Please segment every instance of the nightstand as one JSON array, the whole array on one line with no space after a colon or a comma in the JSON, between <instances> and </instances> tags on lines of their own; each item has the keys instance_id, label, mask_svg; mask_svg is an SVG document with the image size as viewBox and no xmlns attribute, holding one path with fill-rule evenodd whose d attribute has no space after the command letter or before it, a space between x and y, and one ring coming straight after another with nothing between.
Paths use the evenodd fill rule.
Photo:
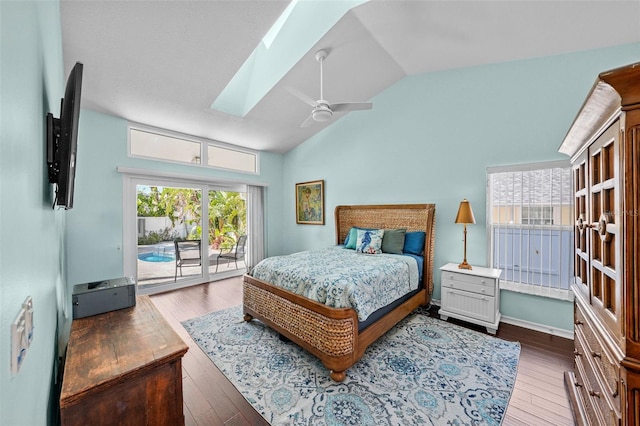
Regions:
<instances>
[{"instance_id":1,"label":"nightstand","mask_svg":"<svg viewBox=\"0 0 640 426\"><path fill-rule=\"evenodd\" d=\"M499 278L502 270L475 266L471 270L465 269L459 269L457 264L451 263L441 266L441 308L438 313L443 321L451 317L486 327L488 333L495 334L498 328L501 316L499 311L500 297Z\"/></svg>"}]
</instances>

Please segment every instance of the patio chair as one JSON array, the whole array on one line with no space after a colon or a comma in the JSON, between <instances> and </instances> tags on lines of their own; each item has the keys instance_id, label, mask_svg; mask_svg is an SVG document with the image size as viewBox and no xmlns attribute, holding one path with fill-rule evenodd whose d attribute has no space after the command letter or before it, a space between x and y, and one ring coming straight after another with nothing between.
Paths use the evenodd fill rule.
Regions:
<instances>
[{"instance_id":1,"label":"patio chair","mask_svg":"<svg viewBox=\"0 0 640 426\"><path fill-rule=\"evenodd\" d=\"M180 267L180 274L182 278L182 266L202 266L201 245L201 240L194 240L180 241L174 240L175 256L175 269L174 282L177 281L177 272Z\"/></svg>"},{"instance_id":2,"label":"patio chair","mask_svg":"<svg viewBox=\"0 0 640 426\"><path fill-rule=\"evenodd\" d=\"M224 248L221 252L217 257L216 262L216 273L218 272L219 259L224 259L229 261L234 260L236 269L238 269L238 259L244 260L247 239L247 235L241 235L238 239L234 248L228 249L225 253Z\"/></svg>"}]
</instances>

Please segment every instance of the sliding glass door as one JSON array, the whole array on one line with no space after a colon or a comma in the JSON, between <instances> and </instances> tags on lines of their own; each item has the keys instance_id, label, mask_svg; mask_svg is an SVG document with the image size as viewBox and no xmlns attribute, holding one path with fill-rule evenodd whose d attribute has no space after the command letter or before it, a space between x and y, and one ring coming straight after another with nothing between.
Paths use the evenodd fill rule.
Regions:
<instances>
[{"instance_id":1,"label":"sliding glass door","mask_svg":"<svg viewBox=\"0 0 640 426\"><path fill-rule=\"evenodd\" d=\"M132 177L125 182L125 273L136 278L139 291L150 293L197 284L244 273L246 266L244 256L235 256L236 246L242 235L246 235L246 190L243 185L218 185L178 180L138 177Z\"/></svg>"},{"instance_id":2,"label":"sliding glass door","mask_svg":"<svg viewBox=\"0 0 640 426\"><path fill-rule=\"evenodd\" d=\"M187 259L202 259L202 250L188 250L192 253L180 253L175 242L188 241L200 242L202 226L202 190L195 188L138 184L136 188L136 216L138 241L137 248L137 281L141 286L195 278L203 275L203 262L187 261Z\"/></svg>"},{"instance_id":3,"label":"sliding glass door","mask_svg":"<svg viewBox=\"0 0 640 426\"><path fill-rule=\"evenodd\" d=\"M228 191L210 189L208 193L208 216L209 220L208 227L208 240L210 261L209 266L210 275L237 270L246 271L246 258L240 253L244 253L244 247L237 248L238 241L242 241L240 237L246 235L246 192Z\"/></svg>"}]
</instances>

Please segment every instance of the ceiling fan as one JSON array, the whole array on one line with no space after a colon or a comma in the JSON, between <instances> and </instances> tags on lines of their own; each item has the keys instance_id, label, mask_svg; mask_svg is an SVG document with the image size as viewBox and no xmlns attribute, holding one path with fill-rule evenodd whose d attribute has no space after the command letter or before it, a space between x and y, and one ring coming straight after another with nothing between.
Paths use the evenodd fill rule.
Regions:
<instances>
[{"instance_id":1,"label":"ceiling fan","mask_svg":"<svg viewBox=\"0 0 640 426\"><path fill-rule=\"evenodd\" d=\"M308 96L303 95L299 93L294 93L301 99L313 107L312 111L309 117L304 121L300 127L306 127L314 121L319 122L324 122L330 120L334 112L342 112L364 110L368 110L372 108L372 103L341 103L331 104L323 97L323 60L327 57L328 53L325 49L316 51L315 58L320 64L320 99L315 101L311 100Z\"/></svg>"}]
</instances>

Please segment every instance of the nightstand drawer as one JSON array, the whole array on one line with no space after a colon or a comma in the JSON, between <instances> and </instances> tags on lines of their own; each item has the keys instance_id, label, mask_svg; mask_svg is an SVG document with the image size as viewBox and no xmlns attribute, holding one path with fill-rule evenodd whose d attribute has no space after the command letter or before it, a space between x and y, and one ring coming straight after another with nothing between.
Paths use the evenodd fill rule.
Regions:
<instances>
[{"instance_id":1,"label":"nightstand drawer","mask_svg":"<svg viewBox=\"0 0 640 426\"><path fill-rule=\"evenodd\" d=\"M450 272L442 272L442 287L453 289L456 289L489 296L495 296L496 286L495 280L488 278L468 275Z\"/></svg>"},{"instance_id":2,"label":"nightstand drawer","mask_svg":"<svg viewBox=\"0 0 640 426\"><path fill-rule=\"evenodd\" d=\"M496 314L495 303L495 298L490 296L485 296L455 289L443 289L441 297L442 299L442 305L449 312L462 315L466 317L473 318L491 323L495 321Z\"/></svg>"}]
</instances>

